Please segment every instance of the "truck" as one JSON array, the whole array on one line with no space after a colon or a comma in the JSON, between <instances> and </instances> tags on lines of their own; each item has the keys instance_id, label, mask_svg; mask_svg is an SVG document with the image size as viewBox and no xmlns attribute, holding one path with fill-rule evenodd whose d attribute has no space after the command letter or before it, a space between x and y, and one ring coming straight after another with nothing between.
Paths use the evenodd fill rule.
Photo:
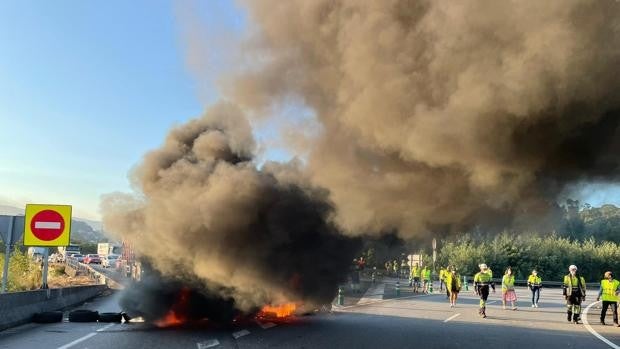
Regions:
<instances>
[{"instance_id":1,"label":"truck","mask_svg":"<svg viewBox=\"0 0 620 349\"><path fill-rule=\"evenodd\" d=\"M110 243L98 243L97 249L97 253L99 256L104 257L110 254L120 254L121 250L121 246L116 245L118 244Z\"/></svg>"}]
</instances>

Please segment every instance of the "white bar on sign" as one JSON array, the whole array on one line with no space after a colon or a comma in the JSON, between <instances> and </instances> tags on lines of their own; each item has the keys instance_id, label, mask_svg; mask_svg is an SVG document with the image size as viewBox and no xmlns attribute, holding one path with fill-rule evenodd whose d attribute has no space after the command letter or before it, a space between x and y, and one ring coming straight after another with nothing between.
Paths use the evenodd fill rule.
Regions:
<instances>
[{"instance_id":1,"label":"white bar on sign","mask_svg":"<svg viewBox=\"0 0 620 349\"><path fill-rule=\"evenodd\" d=\"M62 227L61 226L60 222L35 222L35 228L38 229L59 229Z\"/></svg>"}]
</instances>

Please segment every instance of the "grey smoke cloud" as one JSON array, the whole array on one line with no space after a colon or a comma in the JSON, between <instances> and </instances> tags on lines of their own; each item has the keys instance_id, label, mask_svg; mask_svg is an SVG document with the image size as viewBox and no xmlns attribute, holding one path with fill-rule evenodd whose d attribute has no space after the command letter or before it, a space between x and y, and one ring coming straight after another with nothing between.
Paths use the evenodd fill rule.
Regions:
<instances>
[{"instance_id":1,"label":"grey smoke cloud","mask_svg":"<svg viewBox=\"0 0 620 349\"><path fill-rule=\"evenodd\" d=\"M350 234L396 228L405 236L420 234L438 225L455 229L489 221L501 228L528 221L543 220L548 206L568 184L586 181L617 181L619 171L620 135L618 130L620 97L616 72L620 62L620 3L613 1L417 1L397 0L375 1L291 1L261 0L244 2L255 29L243 50L247 58L263 57L262 64L251 63L229 78L223 89L236 102L258 115L294 95L315 111L323 132L311 146L307 170L314 183L329 190L337 209L336 222Z\"/></svg>"}]
</instances>

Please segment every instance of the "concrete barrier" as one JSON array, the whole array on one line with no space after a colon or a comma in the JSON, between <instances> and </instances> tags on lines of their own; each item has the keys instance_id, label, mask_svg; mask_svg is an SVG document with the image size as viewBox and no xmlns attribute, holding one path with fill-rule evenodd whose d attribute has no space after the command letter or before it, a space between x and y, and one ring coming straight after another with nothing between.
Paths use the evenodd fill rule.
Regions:
<instances>
[{"instance_id":1,"label":"concrete barrier","mask_svg":"<svg viewBox=\"0 0 620 349\"><path fill-rule=\"evenodd\" d=\"M38 312L60 310L66 307L77 305L100 294L108 288L106 285L97 285L93 286L82 286L63 288L42 290L38 290L0 294L0 331L17 325L29 322L34 314Z\"/></svg>"}]
</instances>

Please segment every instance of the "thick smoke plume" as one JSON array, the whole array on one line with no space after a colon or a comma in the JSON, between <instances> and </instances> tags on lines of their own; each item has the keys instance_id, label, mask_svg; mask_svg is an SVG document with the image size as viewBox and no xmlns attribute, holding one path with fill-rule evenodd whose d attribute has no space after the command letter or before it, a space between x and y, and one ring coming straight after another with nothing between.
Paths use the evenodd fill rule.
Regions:
<instances>
[{"instance_id":1,"label":"thick smoke plume","mask_svg":"<svg viewBox=\"0 0 620 349\"><path fill-rule=\"evenodd\" d=\"M396 229L405 237L436 229L452 230L479 224L489 227L547 227L548 209L561 193L576 184L591 181L617 181L619 173L620 153L620 80L616 76L620 61L620 2L612 0L580 1L424 1L402 0L367 1L351 0L321 0L311 1L245 0L253 32L243 51L247 59L244 70L236 72L223 87L228 97L262 117L273 113L273 107L294 99L315 111L322 132L313 139L306 170L315 184L329 190L337 209L336 222L350 233ZM303 139L304 129L295 136L288 138Z\"/></svg>"},{"instance_id":2,"label":"thick smoke plume","mask_svg":"<svg viewBox=\"0 0 620 349\"><path fill-rule=\"evenodd\" d=\"M131 297L135 292L130 290L126 305L154 319L166 311L183 285L190 288L195 302L218 304L222 307L249 312L265 304L295 301L313 304L331 303L339 282L343 281L358 244L357 240L342 236L329 220L333 212L326 191L315 188L304 182L294 164L267 164L259 171L251 160L255 145L249 124L238 108L231 104L221 103L209 109L204 116L172 130L161 148L148 154L134 173L140 195L111 194L104 198L102 205L106 227L134 246L135 250L159 273L146 279L143 292L137 297ZM213 307L198 307L206 312L213 311ZM209 317L209 313L198 314Z\"/></svg>"},{"instance_id":3,"label":"thick smoke plume","mask_svg":"<svg viewBox=\"0 0 620 349\"><path fill-rule=\"evenodd\" d=\"M616 75L620 62L620 3L613 0L502 1L322 0L245 0L251 31L241 50L242 60L233 72L222 77L222 95L234 104L220 104L209 110L206 116L172 130L163 147L147 155L135 174L139 195L111 195L103 202L105 226L130 241L166 279L190 283L195 290L205 290L245 311L265 303L296 299L328 301L352 256L356 242L339 234L338 229L351 235L394 230L405 237L441 230L450 231L478 225L487 228L526 227L551 228L553 203L562 192L585 181L617 181L620 173L620 80ZM249 125L235 105L254 118L269 118L293 100L316 113L309 133L306 129L284 130L293 150L303 156L299 164L269 164L260 171L252 161L255 145Z\"/></svg>"}]
</instances>

